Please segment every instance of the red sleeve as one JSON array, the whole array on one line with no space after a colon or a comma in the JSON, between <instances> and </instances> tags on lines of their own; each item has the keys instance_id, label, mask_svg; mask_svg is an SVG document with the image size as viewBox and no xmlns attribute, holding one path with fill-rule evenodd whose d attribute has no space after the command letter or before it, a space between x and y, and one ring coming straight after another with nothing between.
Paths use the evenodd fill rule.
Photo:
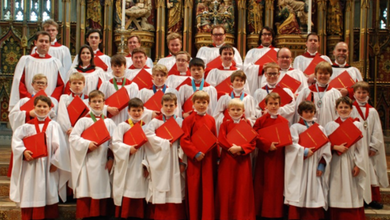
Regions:
<instances>
[{"instance_id":1,"label":"red sleeve","mask_svg":"<svg viewBox=\"0 0 390 220\"><path fill-rule=\"evenodd\" d=\"M30 115L29 111L26 111L25 119L25 123L26 123L32 119L32 117Z\"/></svg>"},{"instance_id":2,"label":"red sleeve","mask_svg":"<svg viewBox=\"0 0 390 220\"><path fill-rule=\"evenodd\" d=\"M257 137L256 140L256 147L265 152L268 152L270 147L272 143L272 142L267 141L263 138ZM261 119L263 118L259 118L255 123L254 127L254 130L258 132L262 127L261 125L263 120Z\"/></svg>"},{"instance_id":3,"label":"red sleeve","mask_svg":"<svg viewBox=\"0 0 390 220\"><path fill-rule=\"evenodd\" d=\"M264 75L263 74L263 65L259 65L259 67L258 76Z\"/></svg>"},{"instance_id":4,"label":"red sleeve","mask_svg":"<svg viewBox=\"0 0 390 220\"><path fill-rule=\"evenodd\" d=\"M319 160L319 164L323 164L326 165L326 162L324 158L322 157L320 161Z\"/></svg>"},{"instance_id":5,"label":"red sleeve","mask_svg":"<svg viewBox=\"0 0 390 220\"><path fill-rule=\"evenodd\" d=\"M222 147L223 150L228 150L231 146L227 140L227 136L228 130L227 132L228 126L228 122L223 122L220 127L218 138L218 143L220 147Z\"/></svg>"},{"instance_id":6,"label":"red sleeve","mask_svg":"<svg viewBox=\"0 0 390 220\"><path fill-rule=\"evenodd\" d=\"M256 146L256 139L254 139L254 140L247 144L241 145L242 148L244 152L243 156L244 155L251 153L255 148ZM247 121L248 124L251 124L249 123L251 122Z\"/></svg>"},{"instance_id":7,"label":"red sleeve","mask_svg":"<svg viewBox=\"0 0 390 220\"><path fill-rule=\"evenodd\" d=\"M207 76L212 69L213 68L206 68L204 74L204 79L208 78L207 77Z\"/></svg>"},{"instance_id":8,"label":"red sleeve","mask_svg":"<svg viewBox=\"0 0 390 220\"><path fill-rule=\"evenodd\" d=\"M19 98L21 99L26 97L31 98L32 96L28 91L26 86L25 83L25 73L24 70L20 80L19 87L19 96L20 96Z\"/></svg>"},{"instance_id":9,"label":"red sleeve","mask_svg":"<svg viewBox=\"0 0 390 220\"><path fill-rule=\"evenodd\" d=\"M101 85L102 85L102 81L100 77L98 80L98 84L96 89L100 89Z\"/></svg>"},{"instance_id":10,"label":"red sleeve","mask_svg":"<svg viewBox=\"0 0 390 220\"><path fill-rule=\"evenodd\" d=\"M348 96L351 100L355 100L354 95L354 91L352 87L349 87L347 88L348 92Z\"/></svg>"},{"instance_id":11,"label":"red sleeve","mask_svg":"<svg viewBox=\"0 0 390 220\"><path fill-rule=\"evenodd\" d=\"M190 116L183 120L182 128L184 132L184 135L181 137L180 142L181 147L186 155L190 158L193 159L195 158L196 154L200 152L200 150L196 148L196 146L192 143L191 138L191 128L193 128L194 124L191 116ZM204 153L206 152L201 152Z\"/></svg>"},{"instance_id":12,"label":"red sleeve","mask_svg":"<svg viewBox=\"0 0 390 220\"><path fill-rule=\"evenodd\" d=\"M212 124L211 129L210 129L213 134L217 137L216 126L215 120L212 116L211 118L212 120ZM218 157L220 157L221 151L220 153L220 148L218 146L218 141L217 139L217 144L215 148L216 148L218 153Z\"/></svg>"},{"instance_id":13,"label":"red sleeve","mask_svg":"<svg viewBox=\"0 0 390 220\"><path fill-rule=\"evenodd\" d=\"M70 88L70 84L69 80L66 84L63 94L67 94L67 95L71 94Z\"/></svg>"},{"instance_id":14,"label":"red sleeve","mask_svg":"<svg viewBox=\"0 0 390 220\"><path fill-rule=\"evenodd\" d=\"M110 149L108 149L107 156L107 158L114 158L114 154L112 150Z\"/></svg>"},{"instance_id":15,"label":"red sleeve","mask_svg":"<svg viewBox=\"0 0 390 220\"><path fill-rule=\"evenodd\" d=\"M59 72L58 71L57 82L56 87L51 95L51 97L52 97L58 100L59 102L60 97L63 93L64 87L64 82L63 82Z\"/></svg>"}]
</instances>

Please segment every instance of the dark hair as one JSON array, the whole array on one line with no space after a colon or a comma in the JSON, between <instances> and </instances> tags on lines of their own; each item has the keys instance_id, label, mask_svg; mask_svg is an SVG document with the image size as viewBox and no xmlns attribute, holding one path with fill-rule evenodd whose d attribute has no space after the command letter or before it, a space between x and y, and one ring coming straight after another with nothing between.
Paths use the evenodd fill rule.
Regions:
<instances>
[{"instance_id":1,"label":"dark hair","mask_svg":"<svg viewBox=\"0 0 390 220\"><path fill-rule=\"evenodd\" d=\"M245 72L242 70L236 70L236 71L232 73L230 77L230 80L233 84L233 82L237 77L243 80L244 80L244 84L246 83L246 79L247 79Z\"/></svg>"},{"instance_id":2,"label":"dark hair","mask_svg":"<svg viewBox=\"0 0 390 220\"><path fill-rule=\"evenodd\" d=\"M299 104L298 109L298 114L301 115L302 115L303 110L304 111L314 111L312 112L316 113L316 107L314 103L310 101L304 100L306 101L303 101Z\"/></svg>"},{"instance_id":3,"label":"dark hair","mask_svg":"<svg viewBox=\"0 0 390 220\"><path fill-rule=\"evenodd\" d=\"M310 36L316 36L318 40L319 43L320 39L320 38L316 32L312 32L308 34L306 38L306 41L304 42L307 42Z\"/></svg>"},{"instance_id":4,"label":"dark hair","mask_svg":"<svg viewBox=\"0 0 390 220\"><path fill-rule=\"evenodd\" d=\"M35 36L35 40L38 41L39 36L43 35L44 36L48 36L49 38L50 43L52 41L51 37L49 33L45 31L39 31L37 32L36 32Z\"/></svg>"},{"instance_id":5,"label":"dark hair","mask_svg":"<svg viewBox=\"0 0 390 220\"><path fill-rule=\"evenodd\" d=\"M205 64L203 60L199 58L193 58L189 63L189 68L191 68L193 66L200 66L204 69L205 68Z\"/></svg>"},{"instance_id":6,"label":"dark hair","mask_svg":"<svg viewBox=\"0 0 390 220\"><path fill-rule=\"evenodd\" d=\"M234 56L235 53L235 51L233 47L234 46L232 46L228 44L225 44L219 48L219 54L222 55L222 52L225 50L232 50Z\"/></svg>"},{"instance_id":7,"label":"dark hair","mask_svg":"<svg viewBox=\"0 0 390 220\"><path fill-rule=\"evenodd\" d=\"M105 97L104 93L99 90L95 90L91 91L88 95L89 102L94 98L98 96L102 96L102 97L104 101Z\"/></svg>"},{"instance_id":8,"label":"dark hair","mask_svg":"<svg viewBox=\"0 0 390 220\"><path fill-rule=\"evenodd\" d=\"M351 106L353 105L353 101L347 96L343 96L339 98L336 100L336 108L338 107L340 103L344 103L350 106L350 108L354 108Z\"/></svg>"},{"instance_id":9,"label":"dark hair","mask_svg":"<svg viewBox=\"0 0 390 220\"><path fill-rule=\"evenodd\" d=\"M168 92L169 93L165 93L161 99L161 104L163 104L165 102L170 101L174 101L175 104L177 104L177 97L174 93Z\"/></svg>"},{"instance_id":10,"label":"dark hair","mask_svg":"<svg viewBox=\"0 0 390 220\"><path fill-rule=\"evenodd\" d=\"M141 47L139 48L135 48L132 52L131 54L132 56L137 53L141 53L144 54L145 57L147 57L147 54L145 48Z\"/></svg>"},{"instance_id":11,"label":"dark hair","mask_svg":"<svg viewBox=\"0 0 390 220\"><path fill-rule=\"evenodd\" d=\"M369 84L367 82L363 81L358 81L360 82L356 82L352 87L354 92L356 92L356 90L360 88L361 89L364 91L367 91L369 94Z\"/></svg>"},{"instance_id":12,"label":"dark hair","mask_svg":"<svg viewBox=\"0 0 390 220\"><path fill-rule=\"evenodd\" d=\"M137 98L132 98L128 103L128 110L130 110L132 108L144 108L144 104L141 99Z\"/></svg>"},{"instance_id":13,"label":"dark hair","mask_svg":"<svg viewBox=\"0 0 390 220\"><path fill-rule=\"evenodd\" d=\"M211 28L211 32L210 32L212 36L213 34L214 29L221 28L223 29L225 35L226 33L227 32L225 27L223 25L217 24L219 25L213 25Z\"/></svg>"},{"instance_id":14,"label":"dark hair","mask_svg":"<svg viewBox=\"0 0 390 220\"><path fill-rule=\"evenodd\" d=\"M42 95L38 95L40 96L35 97L34 102L34 106L36 106L39 100L40 101L47 103L50 108L52 106L52 102L50 98L46 96Z\"/></svg>"},{"instance_id":15,"label":"dark hair","mask_svg":"<svg viewBox=\"0 0 390 220\"><path fill-rule=\"evenodd\" d=\"M115 55L111 57L111 66L122 66L122 65L126 66L126 59L123 55L119 54L115 54Z\"/></svg>"},{"instance_id":16,"label":"dark hair","mask_svg":"<svg viewBox=\"0 0 390 220\"><path fill-rule=\"evenodd\" d=\"M91 67L95 68L94 59L94 52L90 46L86 44L82 46L81 47L78 54L78 65L81 66L82 66L81 54L83 49L86 48L90 51L91 55L91 58L90 63Z\"/></svg>"},{"instance_id":17,"label":"dark hair","mask_svg":"<svg viewBox=\"0 0 390 220\"><path fill-rule=\"evenodd\" d=\"M90 34L94 33L98 33L99 35L99 37L102 41L103 37L102 32L98 29L91 29L87 32L86 36L86 40L90 35ZM102 50L102 45L100 42L99 46L99 50ZM88 41L87 44L89 45Z\"/></svg>"},{"instance_id":18,"label":"dark hair","mask_svg":"<svg viewBox=\"0 0 390 220\"><path fill-rule=\"evenodd\" d=\"M262 44L261 39L262 33L263 35L263 30L267 30L267 31L271 32L272 38L271 45L274 46L276 45L275 40L275 36L276 38L274 30L268 26L264 26L260 32L259 34L259 38L258 45L261 45Z\"/></svg>"}]
</instances>

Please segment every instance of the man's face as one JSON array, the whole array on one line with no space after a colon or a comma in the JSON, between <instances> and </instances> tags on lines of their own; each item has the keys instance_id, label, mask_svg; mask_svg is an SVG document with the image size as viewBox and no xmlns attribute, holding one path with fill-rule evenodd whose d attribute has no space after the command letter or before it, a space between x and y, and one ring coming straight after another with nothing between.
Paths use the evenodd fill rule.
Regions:
<instances>
[{"instance_id":1,"label":"man's face","mask_svg":"<svg viewBox=\"0 0 390 220\"><path fill-rule=\"evenodd\" d=\"M345 43L341 43L337 44L333 52L334 57L338 64L344 64L346 61L348 57L348 53L349 53L347 44Z\"/></svg>"},{"instance_id":2,"label":"man's face","mask_svg":"<svg viewBox=\"0 0 390 220\"><path fill-rule=\"evenodd\" d=\"M87 41L94 51L97 49L98 49L99 45L102 41L102 39L100 39L100 37L99 33L95 33L97 32L93 33L92 33L88 36Z\"/></svg>"},{"instance_id":3,"label":"man's face","mask_svg":"<svg viewBox=\"0 0 390 220\"><path fill-rule=\"evenodd\" d=\"M319 48L319 41L318 36L314 35L310 35L306 43L307 50L311 53L317 52Z\"/></svg>"},{"instance_id":4,"label":"man's face","mask_svg":"<svg viewBox=\"0 0 390 220\"><path fill-rule=\"evenodd\" d=\"M182 43L181 43L180 39L176 38L177 39L170 40L168 44L168 48L170 52L172 55L176 55L177 53L181 51L182 47Z\"/></svg>"},{"instance_id":5,"label":"man's face","mask_svg":"<svg viewBox=\"0 0 390 220\"><path fill-rule=\"evenodd\" d=\"M39 35L37 40L34 42L37 48L38 53L44 55L48 53L50 46L50 37L46 35Z\"/></svg>"},{"instance_id":6,"label":"man's face","mask_svg":"<svg viewBox=\"0 0 390 220\"><path fill-rule=\"evenodd\" d=\"M49 33L50 36L52 41L54 41L56 38L58 34L58 31L56 27L57 26L51 25L47 26L44 29L45 31Z\"/></svg>"},{"instance_id":7,"label":"man's face","mask_svg":"<svg viewBox=\"0 0 390 220\"><path fill-rule=\"evenodd\" d=\"M133 64L135 68L140 69L144 67L146 63L146 59L147 59L145 55L142 53L137 53L133 54L132 58Z\"/></svg>"},{"instance_id":8,"label":"man's face","mask_svg":"<svg viewBox=\"0 0 390 220\"><path fill-rule=\"evenodd\" d=\"M220 45L224 43L226 37L226 33L224 32L223 28L215 28L212 33L211 38L212 38L212 42L216 45Z\"/></svg>"},{"instance_id":9,"label":"man's face","mask_svg":"<svg viewBox=\"0 0 390 220\"><path fill-rule=\"evenodd\" d=\"M272 40L273 40L272 33L269 31L265 29L263 29L261 37L261 43L262 45L267 47L271 46Z\"/></svg>"},{"instance_id":10,"label":"man's face","mask_svg":"<svg viewBox=\"0 0 390 220\"><path fill-rule=\"evenodd\" d=\"M283 69L288 69L290 67L292 60L292 58L291 51L286 49L282 49L279 51L278 60L277 58L278 63L282 70Z\"/></svg>"},{"instance_id":11,"label":"man's face","mask_svg":"<svg viewBox=\"0 0 390 220\"><path fill-rule=\"evenodd\" d=\"M127 43L129 53L131 53L134 49L142 47L141 46L141 44L136 37L133 37L129 39Z\"/></svg>"}]
</instances>

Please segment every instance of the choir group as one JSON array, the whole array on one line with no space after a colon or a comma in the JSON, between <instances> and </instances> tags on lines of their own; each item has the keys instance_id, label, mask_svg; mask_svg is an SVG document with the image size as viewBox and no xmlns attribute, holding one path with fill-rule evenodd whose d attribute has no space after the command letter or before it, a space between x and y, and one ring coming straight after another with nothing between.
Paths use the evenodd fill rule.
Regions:
<instances>
[{"instance_id":1,"label":"choir group","mask_svg":"<svg viewBox=\"0 0 390 220\"><path fill-rule=\"evenodd\" d=\"M294 58L289 48L274 48L275 34L271 28L264 27L259 36L259 47L248 50L244 63L237 49L224 43L226 33L223 26L215 25L211 31L212 45L200 48L195 58L182 50L182 38L175 32L166 37L170 54L154 64L141 46L141 39L134 34L127 39L129 53L126 57L121 55L108 56L99 51L102 35L99 30L90 30L85 38L88 44L81 47L72 64L68 48L57 43L58 25L51 19L43 23L44 31L36 32L35 47L31 54L21 57L15 69L9 105L9 120L13 131L10 170L10 199L21 207L22 219L58 219L58 203L69 198L77 199L76 218L103 218L110 216L126 219L292 219L365 219L364 205L378 209L382 208L379 187L388 187L388 181L382 129L378 113L369 103L369 87L358 70L347 63L348 45L340 41L334 48L334 63L325 55L318 54L319 38L315 33L309 33L306 40L307 52Z\"/></svg>"}]
</instances>

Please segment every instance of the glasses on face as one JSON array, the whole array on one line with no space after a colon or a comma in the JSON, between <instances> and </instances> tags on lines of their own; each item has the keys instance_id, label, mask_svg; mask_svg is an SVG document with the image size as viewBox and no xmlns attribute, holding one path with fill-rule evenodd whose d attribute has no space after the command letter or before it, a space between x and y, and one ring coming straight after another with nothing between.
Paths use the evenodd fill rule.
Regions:
<instances>
[{"instance_id":1,"label":"glasses on face","mask_svg":"<svg viewBox=\"0 0 390 220\"><path fill-rule=\"evenodd\" d=\"M46 82L42 81L34 81L35 84L40 85L46 85Z\"/></svg>"},{"instance_id":2,"label":"glasses on face","mask_svg":"<svg viewBox=\"0 0 390 220\"><path fill-rule=\"evenodd\" d=\"M269 76L275 76L279 73L277 72L271 72L267 73Z\"/></svg>"},{"instance_id":3,"label":"glasses on face","mask_svg":"<svg viewBox=\"0 0 390 220\"><path fill-rule=\"evenodd\" d=\"M90 102L94 104L99 104L103 102L102 100L94 100Z\"/></svg>"},{"instance_id":4,"label":"glasses on face","mask_svg":"<svg viewBox=\"0 0 390 220\"><path fill-rule=\"evenodd\" d=\"M288 56L281 56L277 58L284 59L290 59L292 57Z\"/></svg>"},{"instance_id":5,"label":"glasses on face","mask_svg":"<svg viewBox=\"0 0 390 220\"><path fill-rule=\"evenodd\" d=\"M187 60L183 59L177 59L176 62L187 62Z\"/></svg>"},{"instance_id":6,"label":"glasses on face","mask_svg":"<svg viewBox=\"0 0 390 220\"><path fill-rule=\"evenodd\" d=\"M219 33L215 33L217 34L212 34L213 36L218 37L224 36L226 34Z\"/></svg>"},{"instance_id":7,"label":"glasses on face","mask_svg":"<svg viewBox=\"0 0 390 220\"><path fill-rule=\"evenodd\" d=\"M262 33L262 36L272 36L272 34L270 33Z\"/></svg>"}]
</instances>

